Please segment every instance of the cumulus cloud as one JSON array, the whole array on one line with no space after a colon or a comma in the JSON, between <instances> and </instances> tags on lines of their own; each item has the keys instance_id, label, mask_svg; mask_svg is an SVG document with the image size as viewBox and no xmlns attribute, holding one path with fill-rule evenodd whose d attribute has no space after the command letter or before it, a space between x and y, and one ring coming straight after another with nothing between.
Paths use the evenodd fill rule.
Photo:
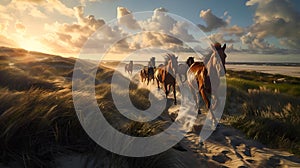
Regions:
<instances>
[{"instance_id":1,"label":"cumulus cloud","mask_svg":"<svg viewBox=\"0 0 300 168\"><path fill-rule=\"evenodd\" d=\"M250 32L240 38L242 43L243 44L247 45L249 50L258 51L264 51L272 49L274 49L274 46L270 44L268 43L270 42L268 42L262 38L260 38L256 35Z\"/></svg>"},{"instance_id":2,"label":"cumulus cloud","mask_svg":"<svg viewBox=\"0 0 300 168\"><path fill-rule=\"evenodd\" d=\"M191 26L186 22L176 22L176 23L173 27L173 28L170 32L178 38L183 41L188 42L194 42L196 41L193 35L189 34L188 29Z\"/></svg>"},{"instance_id":3,"label":"cumulus cloud","mask_svg":"<svg viewBox=\"0 0 300 168\"><path fill-rule=\"evenodd\" d=\"M47 3L45 3L43 4L44 8L45 8L50 11L53 12L57 11L58 12L63 15L65 15L71 17L73 16L73 9L71 8L69 8L64 4L60 1L58 0L48 0Z\"/></svg>"},{"instance_id":4,"label":"cumulus cloud","mask_svg":"<svg viewBox=\"0 0 300 168\"><path fill-rule=\"evenodd\" d=\"M228 25L228 22L224 21L223 19L218 17L212 13L211 9L206 9L208 10L201 10L200 15L201 18L205 21L206 25L206 26L200 24L198 25L200 29L204 31L205 32L209 32L213 30L217 29L221 27L224 27ZM230 21L230 20L231 19L227 20ZM227 15L226 12L225 14Z\"/></svg>"},{"instance_id":5,"label":"cumulus cloud","mask_svg":"<svg viewBox=\"0 0 300 168\"><path fill-rule=\"evenodd\" d=\"M237 42L237 41L229 37L230 38L226 38L224 34L222 33L215 33L208 36L208 37L213 43L217 42L222 43L233 43Z\"/></svg>"},{"instance_id":6,"label":"cumulus cloud","mask_svg":"<svg viewBox=\"0 0 300 168\"><path fill-rule=\"evenodd\" d=\"M237 25L232 25L234 26L227 27L229 26L221 28L221 32L224 32L224 34L228 35L243 36L241 35L245 34L245 28L243 28Z\"/></svg>"},{"instance_id":7,"label":"cumulus cloud","mask_svg":"<svg viewBox=\"0 0 300 168\"><path fill-rule=\"evenodd\" d=\"M105 25L105 21L101 19L96 19L93 15L89 15L85 16L84 13L84 6L74 7L74 14L77 20L77 22L69 24L65 23L59 23L57 22L53 24L45 24L45 28L49 33L43 36L41 40L49 46L49 47L64 53L71 53L78 52L87 40L91 35L93 33L100 27L104 25ZM106 31L108 36L110 35L112 30L109 30L103 29L103 31Z\"/></svg>"},{"instance_id":8,"label":"cumulus cloud","mask_svg":"<svg viewBox=\"0 0 300 168\"><path fill-rule=\"evenodd\" d=\"M298 22L300 19L300 13L294 9L291 3L287 0L272 0L264 1L254 0L250 0L245 4L248 6L254 6L256 7L254 20L254 24L250 28L250 32L258 38L256 39L260 39L271 36L275 37L279 39L281 44L287 47L292 48L299 48L300 42L300 22Z\"/></svg>"},{"instance_id":9,"label":"cumulus cloud","mask_svg":"<svg viewBox=\"0 0 300 168\"><path fill-rule=\"evenodd\" d=\"M179 21L170 16L166 13L168 11L164 8L160 7L155 9L151 18L145 21L141 21L140 24L143 30L147 31L158 32L163 34L167 34L174 37L173 39L176 38L186 42L192 42L196 41L193 35L192 35L187 31L190 27L190 25L189 24L185 22ZM166 38L166 42L170 40L170 38ZM166 36L161 36L164 37L168 37Z\"/></svg>"},{"instance_id":10,"label":"cumulus cloud","mask_svg":"<svg viewBox=\"0 0 300 168\"><path fill-rule=\"evenodd\" d=\"M123 25L129 28L130 29L140 29L140 25L138 23L134 18L134 17L128 9L124 7L117 7L117 15L118 21L120 25Z\"/></svg>"},{"instance_id":11,"label":"cumulus cloud","mask_svg":"<svg viewBox=\"0 0 300 168\"><path fill-rule=\"evenodd\" d=\"M0 6L0 10L5 16L6 19L16 17L16 13L19 14L24 15L24 14L32 16L36 18L47 18L47 14L52 14L54 13L64 15L69 17L73 17L73 9L68 7L63 3L59 0L46 0L48 1L42 0L13 0L5 6ZM2 16L0 16L0 20Z\"/></svg>"}]
</instances>

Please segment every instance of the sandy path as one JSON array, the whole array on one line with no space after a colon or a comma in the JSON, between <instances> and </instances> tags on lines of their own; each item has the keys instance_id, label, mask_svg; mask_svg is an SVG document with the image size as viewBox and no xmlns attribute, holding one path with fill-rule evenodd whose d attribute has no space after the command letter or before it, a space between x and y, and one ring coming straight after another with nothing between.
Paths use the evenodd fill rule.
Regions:
<instances>
[{"instance_id":1,"label":"sandy path","mask_svg":"<svg viewBox=\"0 0 300 168\"><path fill-rule=\"evenodd\" d=\"M206 116L205 111L203 115L199 115L193 128L179 144L188 151L176 151L182 154L182 158L195 159L196 161L192 167L300 167L300 159L287 152L268 148L256 141L247 139L239 130L220 124L210 137L201 145L199 145L199 133L203 125L203 122ZM158 99L165 98L164 94L162 90L158 92L157 89L156 83L147 85L138 81L140 79L137 75L134 77L127 74L121 70L121 73L125 76L138 83L139 83L139 87L148 88ZM170 115L164 119L173 121L179 110L179 105L171 105L168 111ZM180 93L177 93L178 102L180 103ZM173 98L173 94L169 94L169 99Z\"/></svg>"}]
</instances>

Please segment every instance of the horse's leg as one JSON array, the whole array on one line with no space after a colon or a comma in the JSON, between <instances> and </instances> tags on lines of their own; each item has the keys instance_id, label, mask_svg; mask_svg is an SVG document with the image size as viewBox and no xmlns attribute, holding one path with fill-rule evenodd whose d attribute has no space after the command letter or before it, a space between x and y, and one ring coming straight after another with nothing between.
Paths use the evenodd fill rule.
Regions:
<instances>
[{"instance_id":1,"label":"horse's leg","mask_svg":"<svg viewBox=\"0 0 300 168\"><path fill-rule=\"evenodd\" d=\"M182 75L179 73L178 73L181 83L183 83L182 79Z\"/></svg>"},{"instance_id":2,"label":"horse's leg","mask_svg":"<svg viewBox=\"0 0 300 168\"><path fill-rule=\"evenodd\" d=\"M209 109L210 107L210 102L207 97L204 89L203 85L200 85L199 87L199 91L205 103L207 108Z\"/></svg>"},{"instance_id":3,"label":"horse's leg","mask_svg":"<svg viewBox=\"0 0 300 168\"><path fill-rule=\"evenodd\" d=\"M159 83L160 83L158 79L156 78L158 89L160 89Z\"/></svg>"},{"instance_id":4,"label":"horse's leg","mask_svg":"<svg viewBox=\"0 0 300 168\"><path fill-rule=\"evenodd\" d=\"M174 101L174 105L177 105L176 93L176 89L175 88L176 82L173 83L173 87Z\"/></svg>"},{"instance_id":5,"label":"horse's leg","mask_svg":"<svg viewBox=\"0 0 300 168\"><path fill-rule=\"evenodd\" d=\"M167 86L167 84L168 83L164 82L164 86L166 97L166 99L169 93Z\"/></svg>"},{"instance_id":6,"label":"horse's leg","mask_svg":"<svg viewBox=\"0 0 300 168\"><path fill-rule=\"evenodd\" d=\"M199 92L195 92L195 89L191 87L190 88L191 92L195 102L197 110L198 110L198 114L201 114L199 103L199 99L197 98L200 97L196 94Z\"/></svg>"},{"instance_id":7,"label":"horse's leg","mask_svg":"<svg viewBox=\"0 0 300 168\"><path fill-rule=\"evenodd\" d=\"M210 110L210 102L207 97L204 90L204 89L203 85L200 89L200 92L203 99L206 105L206 106L211 114L213 122L213 127L215 127L215 123L217 123L216 117L215 116L212 110L211 108Z\"/></svg>"},{"instance_id":8,"label":"horse's leg","mask_svg":"<svg viewBox=\"0 0 300 168\"><path fill-rule=\"evenodd\" d=\"M184 74L185 80L181 82L183 83L187 80L187 76L185 72Z\"/></svg>"}]
</instances>

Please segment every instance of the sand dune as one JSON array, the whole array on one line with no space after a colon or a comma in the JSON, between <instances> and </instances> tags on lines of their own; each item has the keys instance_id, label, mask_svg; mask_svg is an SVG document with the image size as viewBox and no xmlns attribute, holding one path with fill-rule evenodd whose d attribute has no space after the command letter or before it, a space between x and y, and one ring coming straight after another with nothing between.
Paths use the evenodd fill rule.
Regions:
<instances>
[{"instance_id":1,"label":"sand dune","mask_svg":"<svg viewBox=\"0 0 300 168\"><path fill-rule=\"evenodd\" d=\"M173 148L167 151L172 157L168 157L179 159L181 163L187 167L300 167L300 159L289 152L269 148L257 141L247 139L240 131L231 127L221 123L209 138L203 144L199 144L199 133L203 125L203 122L207 114L205 111L197 117L195 125L179 144L179 148ZM75 115L72 113L73 103L71 105L64 103L64 99L67 101L69 96L71 101L70 90L70 82L72 77L73 67L75 60L73 59L28 52L23 50L9 50L2 53L0 65L2 70L1 74L7 77L1 81L2 90L7 97L1 99L4 100L14 100L20 98L18 95L25 95L28 93L35 93L40 95L35 95L37 98L51 98L53 105L43 104L35 101L40 99L32 99L32 102L27 102L22 99L23 106L31 108L30 104L26 106L26 103L37 103L36 105L43 105L39 113L45 112L45 116L54 115L61 116L65 111L67 116ZM94 158L90 155L79 153L66 153L59 156L55 154L56 164L62 167L95 167L95 165L100 165L108 167L111 154L101 157L100 161L94 164ZM138 74L134 74L136 76L130 76L124 72L124 68L122 66L119 71L126 77L132 80L141 87L148 89L154 94L157 99L166 99L162 90L158 91L155 84L148 85L139 82ZM171 122L181 118L177 117L179 110L181 92L177 92L179 105L176 106L172 104L172 92L169 96L166 115L160 116L165 120ZM9 111L10 108L15 110L17 114L24 111L18 110L17 106L9 106L10 101L4 102L7 106L3 106L1 110ZM66 110L62 110L56 103L57 96L64 98L61 104ZM9 164L10 167L23 167L22 164L26 165L24 158L20 159L25 162L18 164L15 162ZM107 73L105 77L111 75L111 69L101 69L103 74ZM23 127L16 123L15 127L19 129L23 132L28 127ZM16 142L27 147L25 142ZM23 120L25 116L13 119ZM108 84L110 80L105 78L104 81ZM136 73L141 66L137 66L135 72ZM35 90L31 87L37 87L41 90ZM0 163L0 167L4 167L7 165ZM24 123L30 125L31 123L26 120ZM16 134L15 136L23 138L22 135ZM71 119L77 122L76 116ZM34 160L28 157L29 163ZM113 68L108 63L106 67ZM31 97L35 98L33 94L27 97ZM36 139L46 138L40 136ZM4 124L2 129L7 129ZM27 110L28 114L33 110ZM43 123L37 120L36 123ZM90 65L90 61L85 63ZM83 71L82 75L87 75ZM70 132L75 131L70 128ZM23 155L27 157L33 155ZM101 83L102 80L95 83ZM3 123L7 121L2 119ZM3 148L7 148L4 144ZM28 134L33 132L29 131Z\"/></svg>"}]
</instances>

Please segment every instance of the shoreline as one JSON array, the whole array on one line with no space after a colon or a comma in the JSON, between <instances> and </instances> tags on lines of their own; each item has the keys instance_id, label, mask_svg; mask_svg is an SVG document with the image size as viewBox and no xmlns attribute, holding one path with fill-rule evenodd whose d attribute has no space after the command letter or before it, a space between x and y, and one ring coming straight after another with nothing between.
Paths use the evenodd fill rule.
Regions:
<instances>
[{"instance_id":1,"label":"shoreline","mask_svg":"<svg viewBox=\"0 0 300 168\"><path fill-rule=\"evenodd\" d=\"M271 74L273 75L275 74L279 74L293 77L297 77L300 78L300 67L298 66L285 66L261 65L254 65L236 64L227 64L226 67L228 70L241 71L254 71Z\"/></svg>"}]
</instances>

